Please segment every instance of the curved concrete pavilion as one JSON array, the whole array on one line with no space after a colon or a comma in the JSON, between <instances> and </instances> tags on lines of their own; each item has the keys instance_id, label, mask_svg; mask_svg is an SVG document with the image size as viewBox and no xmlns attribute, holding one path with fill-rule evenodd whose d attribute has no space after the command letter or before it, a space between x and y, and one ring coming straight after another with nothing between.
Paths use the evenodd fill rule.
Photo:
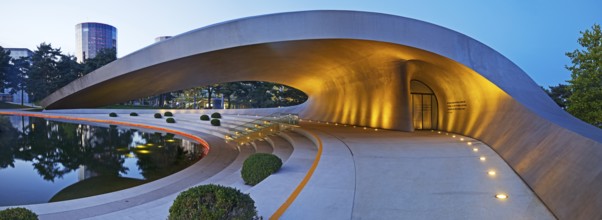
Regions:
<instances>
[{"instance_id":1,"label":"curved concrete pavilion","mask_svg":"<svg viewBox=\"0 0 602 220\"><path fill-rule=\"evenodd\" d=\"M479 139L491 146L535 192L556 217L563 219L601 219L602 213L602 131L571 116L562 110L517 66L498 52L467 36L439 26L407 18L383 14L347 11L306 11L259 16L225 22L194 30L152 45L113 62L73 82L44 99L41 104L49 109L97 107L176 90L215 83L234 81L269 81L289 85L307 93L310 99L301 106L293 108L302 118L412 132L416 128L429 128L453 132Z\"/></svg>"}]
</instances>

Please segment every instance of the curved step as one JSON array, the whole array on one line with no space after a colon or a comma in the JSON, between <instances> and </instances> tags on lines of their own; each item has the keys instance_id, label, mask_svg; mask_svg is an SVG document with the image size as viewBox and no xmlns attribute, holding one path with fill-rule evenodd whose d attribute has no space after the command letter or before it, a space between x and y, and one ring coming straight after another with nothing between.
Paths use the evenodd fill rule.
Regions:
<instances>
[{"instance_id":1,"label":"curved step","mask_svg":"<svg viewBox=\"0 0 602 220\"><path fill-rule=\"evenodd\" d=\"M255 201L259 214L267 219L283 204L303 179L314 162L315 156L317 152L317 148L312 141L303 136L293 132L283 132L282 136L289 140L294 149L280 170L247 191Z\"/></svg>"},{"instance_id":2,"label":"curved step","mask_svg":"<svg viewBox=\"0 0 602 220\"><path fill-rule=\"evenodd\" d=\"M252 144L255 148L257 153L272 153L274 150L271 144L266 140L256 140L258 141L254 141Z\"/></svg>"},{"instance_id":3,"label":"curved step","mask_svg":"<svg viewBox=\"0 0 602 220\"><path fill-rule=\"evenodd\" d=\"M278 135L274 135L276 136L271 136L267 138L268 142L272 145L273 151L272 153L277 156L285 163L289 158L293 152L293 147L291 143L280 136Z\"/></svg>"}]
</instances>

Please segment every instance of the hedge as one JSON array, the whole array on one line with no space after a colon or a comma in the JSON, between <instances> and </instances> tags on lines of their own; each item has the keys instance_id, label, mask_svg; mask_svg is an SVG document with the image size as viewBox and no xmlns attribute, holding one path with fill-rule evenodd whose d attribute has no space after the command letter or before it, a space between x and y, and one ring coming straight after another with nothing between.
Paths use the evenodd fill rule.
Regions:
<instances>
[{"instance_id":1,"label":"hedge","mask_svg":"<svg viewBox=\"0 0 602 220\"><path fill-rule=\"evenodd\" d=\"M216 112L212 114L211 117L212 118L221 118L221 114L217 112Z\"/></svg>"},{"instance_id":2,"label":"hedge","mask_svg":"<svg viewBox=\"0 0 602 220\"><path fill-rule=\"evenodd\" d=\"M28 209L18 207L20 208L11 208L0 211L0 219L5 220L3 219L12 220L38 220L38 215Z\"/></svg>"},{"instance_id":3,"label":"hedge","mask_svg":"<svg viewBox=\"0 0 602 220\"><path fill-rule=\"evenodd\" d=\"M154 116L154 118L162 118L162 115L159 113L155 113Z\"/></svg>"},{"instance_id":4,"label":"hedge","mask_svg":"<svg viewBox=\"0 0 602 220\"><path fill-rule=\"evenodd\" d=\"M114 112L112 112L108 114L110 115L108 116L113 117L117 117L117 114Z\"/></svg>"},{"instance_id":5,"label":"hedge","mask_svg":"<svg viewBox=\"0 0 602 220\"><path fill-rule=\"evenodd\" d=\"M260 153L255 153L247 158L244 162L241 172L241 175L246 185L255 185L263 180L272 174L280 169L282 165L282 160L276 156L272 154Z\"/></svg>"},{"instance_id":6,"label":"hedge","mask_svg":"<svg viewBox=\"0 0 602 220\"><path fill-rule=\"evenodd\" d=\"M130 115L131 116L137 116L139 115L135 112L131 112Z\"/></svg>"},{"instance_id":7,"label":"hedge","mask_svg":"<svg viewBox=\"0 0 602 220\"><path fill-rule=\"evenodd\" d=\"M175 119L173 118L167 118L166 121L168 123L176 123Z\"/></svg>"},{"instance_id":8,"label":"hedge","mask_svg":"<svg viewBox=\"0 0 602 220\"><path fill-rule=\"evenodd\" d=\"M212 125L215 126L220 126L221 124L221 123L219 119L212 119L211 122Z\"/></svg>"},{"instance_id":9,"label":"hedge","mask_svg":"<svg viewBox=\"0 0 602 220\"><path fill-rule=\"evenodd\" d=\"M193 187L179 194L170 208L168 219L173 220L206 219L210 220L227 219L258 219L255 203L249 195L243 193L235 188L210 184Z\"/></svg>"},{"instance_id":10,"label":"hedge","mask_svg":"<svg viewBox=\"0 0 602 220\"><path fill-rule=\"evenodd\" d=\"M209 119L211 118L207 115L201 115L200 118L200 120L207 121L211 120Z\"/></svg>"},{"instance_id":11,"label":"hedge","mask_svg":"<svg viewBox=\"0 0 602 220\"><path fill-rule=\"evenodd\" d=\"M173 113L168 111L164 113L164 116L169 117L173 117Z\"/></svg>"}]
</instances>

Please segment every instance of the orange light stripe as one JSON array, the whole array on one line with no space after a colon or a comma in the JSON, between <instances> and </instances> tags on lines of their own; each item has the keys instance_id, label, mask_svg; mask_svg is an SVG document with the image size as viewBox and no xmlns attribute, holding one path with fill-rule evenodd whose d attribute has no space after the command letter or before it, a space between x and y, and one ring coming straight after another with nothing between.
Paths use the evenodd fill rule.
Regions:
<instances>
[{"instance_id":1,"label":"orange light stripe","mask_svg":"<svg viewBox=\"0 0 602 220\"><path fill-rule=\"evenodd\" d=\"M312 176L314 172L317 167L320 160L321 159L322 149L323 148L321 139L314 133L310 131L306 131L317 139L318 143L318 151L315 158L313 163L309 170L303 179L287 199L269 219L272 220L279 219L286 211L295 200L300 193L304 188Z\"/></svg>"},{"instance_id":2,"label":"orange light stripe","mask_svg":"<svg viewBox=\"0 0 602 220\"><path fill-rule=\"evenodd\" d=\"M91 122L98 123L111 124L143 128L154 130L162 131L179 135L185 137L189 138L199 143L204 149L203 156L207 155L210 149L210 146L206 141L199 137L194 135L179 131L155 126L140 124L133 123L129 122L123 122L110 120L98 119L63 116L33 113L11 112L0 112L0 115L13 115L44 118L70 120Z\"/></svg>"}]
</instances>

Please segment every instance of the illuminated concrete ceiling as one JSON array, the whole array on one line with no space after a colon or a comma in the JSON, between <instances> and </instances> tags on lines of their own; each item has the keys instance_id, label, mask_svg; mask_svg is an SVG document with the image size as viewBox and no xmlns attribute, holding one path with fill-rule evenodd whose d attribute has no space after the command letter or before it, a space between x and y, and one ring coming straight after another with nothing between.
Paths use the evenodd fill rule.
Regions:
<instances>
[{"instance_id":1,"label":"illuminated concrete ceiling","mask_svg":"<svg viewBox=\"0 0 602 220\"><path fill-rule=\"evenodd\" d=\"M306 11L252 17L217 24L191 31L140 50L105 66L75 81L44 99L41 104L49 109L96 107L187 88L221 82L253 80L277 82L295 87L307 93L309 98L299 112L303 118L407 131L413 130L410 100L410 80L418 80L429 86L437 97L439 129L459 133L480 139L492 146L525 181L558 218L601 218L602 188L602 171L602 131L574 118L562 110L518 67L496 51L467 36L439 26L407 18L382 14L346 11ZM454 103L464 103L462 108L455 108Z\"/></svg>"}]
</instances>

